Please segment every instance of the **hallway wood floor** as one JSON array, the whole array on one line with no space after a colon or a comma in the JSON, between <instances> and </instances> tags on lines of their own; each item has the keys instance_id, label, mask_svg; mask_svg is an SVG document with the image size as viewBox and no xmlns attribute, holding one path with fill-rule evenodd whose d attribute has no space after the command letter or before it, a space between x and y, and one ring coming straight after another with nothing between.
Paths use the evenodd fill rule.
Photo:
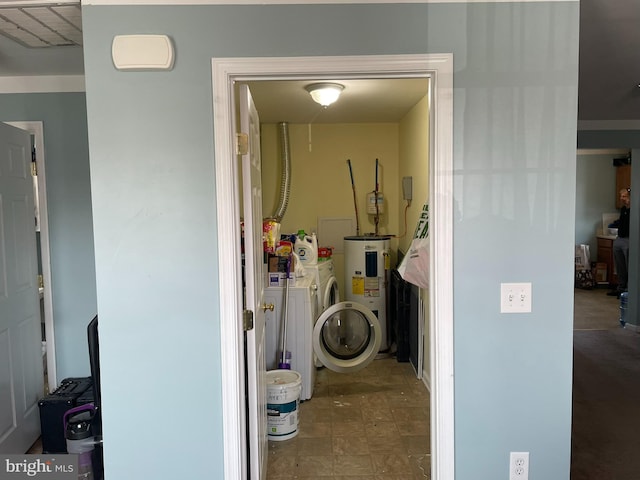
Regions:
<instances>
[{"instance_id":1,"label":"hallway wood floor","mask_svg":"<svg viewBox=\"0 0 640 480\"><path fill-rule=\"evenodd\" d=\"M640 462L637 458L637 442L640 429L640 417L634 413L640 399L640 336L635 326L627 324L623 329L619 323L620 300L606 295L607 289L581 290L575 289L575 310L574 333L571 474L571 480L635 480L640 477Z\"/></svg>"}]
</instances>

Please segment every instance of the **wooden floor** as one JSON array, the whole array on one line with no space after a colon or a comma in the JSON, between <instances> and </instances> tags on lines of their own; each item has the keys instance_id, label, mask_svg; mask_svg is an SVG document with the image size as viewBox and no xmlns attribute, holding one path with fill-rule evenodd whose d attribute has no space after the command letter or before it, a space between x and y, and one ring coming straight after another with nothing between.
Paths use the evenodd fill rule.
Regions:
<instances>
[{"instance_id":1,"label":"wooden floor","mask_svg":"<svg viewBox=\"0 0 640 480\"><path fill-rule=\"evenodd\" d=\"M596 288L591 290L577 289L574 290L574 330L598 330L614 328L620 328L619 318L620 312L620 300L613 296L607 296L609 290L605 288Z\"/></svg>"},{"instance_id":2,"label":"wooden floor","mask_svg":"<svg viewBox=\"0 0 640 480\"><path fill-rule=\"evenodd\" d=\"M632 480L640 478L640 460L637 455L638 435L640 428L640 417L635 413L640 397L640 337L636 326L628 324L623 329L620 323L620 299L606 296L607 290L598 289L589 291L575 290L575 313L572 405L571 480Z\"/></svg>"}]
</instances>

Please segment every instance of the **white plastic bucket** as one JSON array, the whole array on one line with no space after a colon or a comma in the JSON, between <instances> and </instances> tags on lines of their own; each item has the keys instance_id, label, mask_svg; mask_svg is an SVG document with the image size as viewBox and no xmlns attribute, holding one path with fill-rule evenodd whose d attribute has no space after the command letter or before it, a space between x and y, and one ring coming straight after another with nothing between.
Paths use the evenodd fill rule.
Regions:
<instances>
[{"instance_id":1,"label":"white plastic bucket","mask_svg":"<svg viewBox=\"0 0 640 480\"><path fill-rule=\"evenodd\" d=\"M267 420L268 440L281 441L295 437L298 433L298 418L299 402L301 391L301 375L296 371L282 369L267 371Z\"/></svg>"}]
</instances>

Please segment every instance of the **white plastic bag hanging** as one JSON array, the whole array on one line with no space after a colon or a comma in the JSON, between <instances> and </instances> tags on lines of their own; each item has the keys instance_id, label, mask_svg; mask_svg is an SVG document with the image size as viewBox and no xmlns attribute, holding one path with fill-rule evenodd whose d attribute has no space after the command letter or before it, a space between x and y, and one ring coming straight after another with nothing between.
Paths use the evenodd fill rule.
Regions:
<instances>
[{"instance_id":1,"label":"white plastic bag hanging","mask_svg":"<svg viewBox=\"0 0 640 480\"><path fill-rule=\"evenodd\" d=\"M429 219L428 210L428 204L425 204L416 228L412 242L409 249L398 268L398 271L404 280L417 286L423 288L429 288L430 256L428 230Z\"/></svg>"}]
</instances>

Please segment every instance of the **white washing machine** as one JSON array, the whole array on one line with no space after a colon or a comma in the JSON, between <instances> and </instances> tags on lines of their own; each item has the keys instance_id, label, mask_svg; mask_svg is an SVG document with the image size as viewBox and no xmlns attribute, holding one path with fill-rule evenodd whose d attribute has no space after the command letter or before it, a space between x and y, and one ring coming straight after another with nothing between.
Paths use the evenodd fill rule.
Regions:
<instances>
[{"instance_id":1,"label":"white washing machine","mask_svg":"<svg viewBox=\"0 0 640 480\"><path fill-rule=\"evenodd\" d=\"M302 378L301 401L312 398L317 366L323 365L334 371L342 373L357 371L369 364L377 354L383 337L379 321L373 312L363 305L353 302L342 302L331 305L322 313L318 315L317 288L314 275L308 275L296 279L296 286L289 287L287 317L286 351L291 353L290 368L300 373ZM280 353L285 294L285 287L266 287L264 293L264 304L273 303L275 309L265 311L266 344L265 348L267 370L276 369L281 359ZM315 359L319 360L319 364L315 365Z\"/></svg>"},{"instance_id":2,"label":"white washing machine","mask_svg":"<svg viewBox=\"0 0 640 480\"><path fill-rule=\"evenodd\" d=\"M290 369L300 373L302 382L301 401L310 399L313 393L316 372L313 355L312 342L313 329L318 316L317 287L313 275L296 278L295 286L289 286L287 316L286 351L291 353ZM267 370L277 369L281 358L281 351L283 316L285 304L285 287L266 287L264 293L264 304L274 304L274 311L266 310L265 314L266 342L265 349Z\"/></svg>"},{"instance_id":3,"label":"white washing machine","mask_svg":"<svg viewBox=\"0 0 640 480\"><path fill-rule=\"evenodd\" d=\"M335 275L335 268L332 260L330 259L311 265L305 265L305 276L311 276L318 287L317 301L318 305L318 315L321 315L326 309L340 301L340 296L337 279ZM323 363L315 356L314 361L316 367L322 367Z\"/></svg>"},{"instance_id":4,"label":"white washing machine","mask_svg":"<svg viewBox=\"0 0 640 480\"><path fill-rule=\"evenodd\" d=\"M333 305L340 301L340 296L337 279L335 273L335 268L332 260L329 259L318 263L314 265L305 265L305 276L311 276L318 287L318 293L317 297L318 307L318 314L320 314Z\"/></svg>"}]
</instances>

